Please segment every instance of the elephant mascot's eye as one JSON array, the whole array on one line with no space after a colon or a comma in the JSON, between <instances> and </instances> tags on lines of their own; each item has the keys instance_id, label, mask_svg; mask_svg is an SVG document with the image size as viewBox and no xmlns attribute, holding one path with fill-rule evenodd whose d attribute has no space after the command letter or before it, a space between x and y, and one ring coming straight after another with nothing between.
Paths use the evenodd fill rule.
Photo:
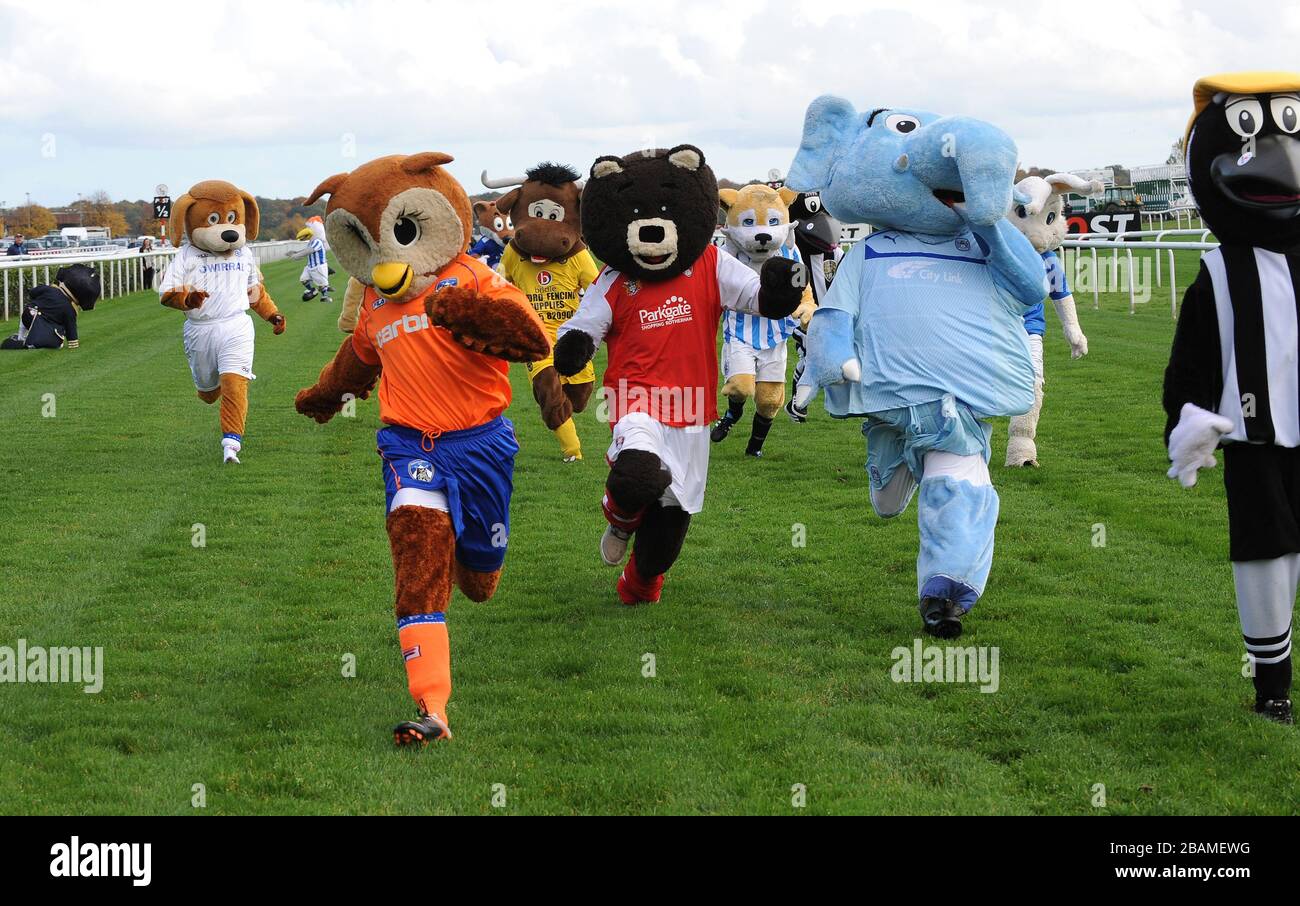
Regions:
<instances>
[{"instance_id":1,"label":"elephant mascot's eye","mask_svg":"<svg viewBox=\"0 0 1300 906\"><path fill-rule=\"evenodd\" d=\"M888 117L885 121L886 127L892 131L901 134L908 134L913 132L921 126L920 121L916 118L912 116L900 114L895 114Z\"/></svg>"},{"instance_id":2,"label":"elephant mascot's eye","mask_svg":"<svg viewBox=\"0 0 1300 906\"><path fill-rule=\"evenodd\" d=\"M1017 205L1015 209L1016 214L1019 218L1024 219L1028 217L1027 211L1024 205Z\"/></svg>"},{"instance_id":3,"label":"elephant mascot's eye","mask_svg":"<svg viewBox=\"0 0 1300 906\"><path fill-rule=\"evenodd\" d=\"M409 246L419 238L419 227L417 222L409 216L403 216L398 218L394 224L393 231L394 237L400 245Z\"/></svg>"},{"instance_id":4,"label":"elephant mascot's eye","mask_svg":"<svg viewBox=\"0 0 1300 906\"><path fill-rule=\"evenodd\" d=\"M1050 225L1055 221L1056 217L1056 212L1049 212L1046 218L1046 224Z\"/></svg>"},{"instance_id":5,"label":"elephant mascot's eye","mask_svg":"<svg viewBox=\"0 0 1300 906\"><path fill-rule=\"evenodd\" d=\"M1225 109L1228 124L1236 134L1243 138L1250 138L1259 132L1263 124L1263 108L1259 101L1253 98L1240 98L1228 102Z\"/></svg>"}]
</instances>

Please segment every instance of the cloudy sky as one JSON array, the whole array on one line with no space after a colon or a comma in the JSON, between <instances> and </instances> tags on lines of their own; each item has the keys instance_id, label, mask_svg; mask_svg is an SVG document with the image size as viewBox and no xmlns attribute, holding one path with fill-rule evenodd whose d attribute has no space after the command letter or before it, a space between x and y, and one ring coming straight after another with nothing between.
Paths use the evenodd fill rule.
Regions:
<instances>
[{"instance_id":1,"label":"cloudy sky","mask_svg":"<svg viewBox=\"0 0 1300 906\"><path fill-rule=\"evenodd\" d=\"M200 178L225 178L266 197L304 196L324 177L387 153L441 150L455 155L451 170L474 192L481 169L514 173L544 158L586 167L598 155L690 141L702 147L718 174L744 180L787 168L798 142L804 108L819 93L842 94L860 108L893 105L980 116L1014 135L1024 164L1068 168L1162 162L1189 114L1191 85L1199 75L1234 69L1300 69L1300 4L1241 0L1096 0L1088 4L930 0L903 1L654 0L589 2L490 0L249 0L137 5L0 0L0 207L32 200L55 206L102 188L116 198L147 198L161 181L178 193Z\"/></svg>"}]
</instances>

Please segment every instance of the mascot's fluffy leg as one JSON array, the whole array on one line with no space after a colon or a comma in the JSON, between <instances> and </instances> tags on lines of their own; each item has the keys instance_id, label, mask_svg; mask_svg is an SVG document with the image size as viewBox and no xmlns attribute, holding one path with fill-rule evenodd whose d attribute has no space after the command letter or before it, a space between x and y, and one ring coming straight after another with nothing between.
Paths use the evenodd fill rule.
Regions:
<instances>
[{"instance_id":1,"label":"mascot's fluffy leg","mask_svg":"<svg viewBox=\"0 0 1300 906\"><path fill-rule=\"evenodd\" d=\"M224 461L238 463L237 455L241 449L248 408L248 378L240 374L222 373L220 377L220 409L219 418L222 431L222 441Z\"/></svg>"},{"instance_id":2,"label":"mascot's fluffy leg","mask_svg":"<svg viewBox=\"0 0 1300 906\"><path fill-rule=\"evenodd\" d=\"M756 412L746 453L751 456L761 456L763 446L775 415L779 412L784 401L785 390L784 382L773 382L763 381L757 383L755 388Z\"/></svg>"},{"instance_id":3,"label":"mascot's fluffy leg","mask_svg":"<svg viewBox=\"0 0 1300 906\"><path fill-rule=\"evenodd\" d=\"M940 638L954 638L961 634L961 616L972 608L984 589L991 569L995 530L999 508L999 498L991 483L987 463L980 454L964 455L931 450L924 456L924 469L919 487L918 518L920 533L920 550L918 556L918 590L921 612L927 631Z\"/></svg>"},{"instance_id":4,"label":"mascot's fluffy leg","mask_svg":"<svg viewBox=\"0 0 1300 906\"><path fill-rule=\"evenodd\" d=\"M239 463L238 454L242 445L242 438L245 428L248 406L248 379L242 375L233 373L220 373L220 387L207 391L198 390L197 394L204 403L211 404L220 401L219 421L222 433L223 462Z\"/></svg>"},{"instance_id":5,"label":"mascot's fluffy leg","mask_svg":"<svg viewBox=\"0 0 1300 906\"><path fill-rule=\"evenodd\" d=\"M601 542L602 559L609 566L620 567L630 536L637 533L636 547L618 582L619 598L626 604L657 601L663 584L663 574L677 557L689 523L689 516L676 507L662 507L659 501L671 483L671 477L658 456L648 451L629 449L621 452L611 465L602 506L609 525ZM636 555L641 551L644 565L638 568Z\"/></svg>"},{"instance_id":6,"label":"mascot's fluffy leg","mask_svg":"<svg viewBox=\"0 0 1300 906\"><path fill-rule=\"evenodd\" d=\"M731 429L742 417L747 400L754 398L756 391L755 374L737 374L728 376L722 389L722 393L728 399L728 409L710 431L710 437L713 442L719 442L727 437ZM724 346L724 355L728 354Z\"/></svg>"},{"instance_id":7,"label":"mascot's fluffy leg","mask_svg":"<svg viewBox=\"0 0 1300 906\"><path fill-rule=\"evenodd\" d=\"M1291 647L1291 627L1297 588L1300 583L1300 554L1288 554L1277 558L1232 562L1239 615L1256 693L1256 711L1263 712L1273 703L1289 700L1292 680Z\"/></svg>"},{"instance_id":8,"label":"mascot's fluffy leg","mask_svg":"<svg viewBox=\"0 0 1300 906\"><path fill-rule=\"evenodd\" d=\"M429 716L440 735L450 738L445 711L451 692L450 652L446 616L453 581L455 541L454 531L441 494L417 489L402 489L395 497L386 521L395 572L395 604L399 641L406 667L409 690L422 715ZM427 741L428 723L423 721L401 723L393 730L398 742L404 742L403 734L416 734L419 741Z\"/></svg>"},{"instance_id":9,"label":"mascot's fluffy leg","mask_svg":"<svg viewBox=\"0 0 1300 906\"><path fill-rule=\"evenodd\" d=\"M548 366L535 373L532 380L533 395L539 406L544 424L554 433L561 446L562 455L567 462L582 459L581 447L576 425L572 417L575 411L581 411L580 407L575 407L573 400L554 367ZM586 386L589 398L591 384L577 386Z\"/></svg>"},{"instance_id":10,"label":"mascot's fluffy leg","mask_svg":"<svg viewBox=\"0 0 1300 906\"><path fill-rule=\"evenodd\" d=\"M1041 335L1032 334L1028 336L1035 373L1035 397L1033 406L1026 414L1014 417L1010 420L1009 435L1005 466L1010 467L1038 467L1035 437L1044 397L1045 379L1043 353L1043 339Z\"/></svg>"},{"instance_id":11,"label":"mascot's fluffy leg","mask_svg":"<svg viewBox=\"0 0 1300 906\"><path fill-rule=\"evenodd\" d=\"M662 505L658 500L645 508L631 556L619 579L617 588L621 601L630 605L645 602L657 602L664 582L664 576L679 556L689 528L691 516L679 507Z\"/></svg>"},{"instance_id":12,"label":"mascot's fluffy leg","mask_svg":"<svg viewBox=\"0 0 1300 906\"><path fill-rule=\"evenodd\" d=\"M918 496L919 551L917 561L919 607L927 633L942 638L955 638L963 632L961 620L984 591L991 567L999 499L991 483L987 462L989 427L947 397L940 403L882 413L869 419L862 429L867 441L872 506L879 516L892 517L904 512L914 494Z\"/></svg>"}]
</instances>

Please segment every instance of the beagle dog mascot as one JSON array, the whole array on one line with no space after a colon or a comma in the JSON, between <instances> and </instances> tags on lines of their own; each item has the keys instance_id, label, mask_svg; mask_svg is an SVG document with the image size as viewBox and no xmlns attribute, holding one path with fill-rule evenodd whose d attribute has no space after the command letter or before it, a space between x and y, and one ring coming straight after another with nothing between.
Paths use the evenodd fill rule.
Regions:
<instances>
[{"instance_id":1,"label":"beagle dog mascot","mask_svg":"<svg viewBox=\"0 0 1300 906\"><path fill-rule=\"evenodd\" d=\"M250 308L271 325L276 336L284 332L286 323L265 288L255 256L247 244L258 236L259 210L254 196L223 180L206 180L197 184L175 202L169 230L172 244L180 247L164 274L159 289L162 305L184 312L186 319L183 333L184 347L199 398L209 404L220 401L221 444L224 463L238 463L248 409L248 382L253 379L254 327L246 312Z\"/></svg>"}]
</instances>

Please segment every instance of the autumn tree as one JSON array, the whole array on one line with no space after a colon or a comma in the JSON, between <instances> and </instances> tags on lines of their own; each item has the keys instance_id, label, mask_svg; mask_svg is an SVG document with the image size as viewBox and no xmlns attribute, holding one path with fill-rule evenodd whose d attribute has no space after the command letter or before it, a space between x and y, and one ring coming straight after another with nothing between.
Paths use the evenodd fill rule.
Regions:
<instances>
[{"instance_id":1,"label":"autumn tree","mask_svg":"<svg viewBox=\"0 0 1300 906\"><path fill-rule=\"evenodd\" d=\"M40 237L55 229L56 222L54 216L50 210L37 204L28 204L15 208L8 220L14 234L22 234L28 237Z\"/></svg>"}]
</instances>

